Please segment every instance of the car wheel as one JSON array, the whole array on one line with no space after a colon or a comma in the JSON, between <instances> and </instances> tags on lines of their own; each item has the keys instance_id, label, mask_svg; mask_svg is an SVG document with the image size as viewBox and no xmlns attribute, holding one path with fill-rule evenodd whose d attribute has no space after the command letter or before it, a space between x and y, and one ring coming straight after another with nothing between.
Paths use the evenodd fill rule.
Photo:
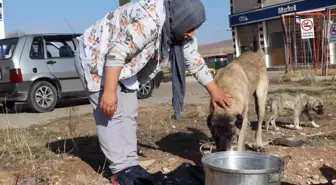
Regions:
<instances>
[{"instance_id":1,"label":"car wheel","mask_svg":"<svg viewBox=\"0 0 336 185\"><path fill-rule=\"evenodd\" d=\"M29 95L28 98L28 105L32 110L40 113L49 112L53 110L56 105L57 101L57 91L55 87L50 83L45 81L41 81L34 84L33 85L30 89Z\"/></svg>"},{"instance_id":2,"label":"car wheel","mask_svg":"<svg viewBox=\"0 0 336 185\"><path fill-rule=\"evenodd\" d=\"M148 81L147 83L143 84L142 83L139 87L139 91L137 93L138 98L141 99L146 99L150 97L151 96L154 89L154 84L152 80Z\"/></svg>"}]
</instances>

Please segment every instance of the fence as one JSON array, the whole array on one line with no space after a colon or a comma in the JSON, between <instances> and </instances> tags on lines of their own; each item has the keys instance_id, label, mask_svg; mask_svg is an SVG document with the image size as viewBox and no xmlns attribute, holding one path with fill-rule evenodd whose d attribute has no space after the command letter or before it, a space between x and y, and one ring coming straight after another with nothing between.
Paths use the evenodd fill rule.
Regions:
<instances>
[{"instance_id":1,"label":"fence","mask_svg":"<svg viewBox=\"0 0 336 185\"><path fill-rule=\"evenodd\" d=\"M287 70L291 73L301 73L301 75L317 75L321 76L332 75L336 75L336 66L334 65L336 61L336 56L333 55L336 52L334 44L329 44L328 39L329 23L332 21L336 22L336 9L321 10L319 11L287 14L282 16L282 20L286 41L285 45L286 47L286 58ZM314 34L313 38L302 39L302 29L307 31L314 30L309 32ZM307 21L303 21L304 18Z\"/></svg>"}]
</instances>

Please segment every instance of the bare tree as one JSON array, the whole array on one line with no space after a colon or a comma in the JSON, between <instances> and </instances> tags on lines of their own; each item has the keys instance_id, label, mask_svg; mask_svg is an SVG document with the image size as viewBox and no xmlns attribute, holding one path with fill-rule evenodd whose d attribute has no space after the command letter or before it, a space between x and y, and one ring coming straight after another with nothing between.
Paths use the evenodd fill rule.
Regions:
<instances>
[{"instance_id":1,"label":"bare tree","mask_svg":"<svg viewBox=\"0 0 336 185\"><path fill-rule=\"evenodd\" d=\"M19 37L25 35L25 32L24 32L20 30L16 30L18 31L11 32L7 34L7 38L15 37Z\"/></svg>"}]
</instances>

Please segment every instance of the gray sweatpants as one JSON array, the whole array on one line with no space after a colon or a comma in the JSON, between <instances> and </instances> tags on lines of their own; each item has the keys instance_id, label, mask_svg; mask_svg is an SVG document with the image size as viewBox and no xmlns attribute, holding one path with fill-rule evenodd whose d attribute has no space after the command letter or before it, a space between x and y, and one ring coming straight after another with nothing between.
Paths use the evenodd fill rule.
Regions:
<instances>
[{"instance_id":1,"label":"gray sweatpants","mask_svg":"<svg viewBox=\"0 0 336 185\"><path fill-rule=\"evenodd\" d=\"M99 140L100 146L107 159L110 164L110 168L113 174L117 173L122 170L126 168L138 165L138 163L136 129L137 124L136 120L138 115L138 105L137 92L133 91L127 92L123 87L122 89L119 85L118 90L118 103L117 110L112 118L108 118L100 108L99 104L103 91L92 93L88 92L88 96L91 104L93 107L94 118L96 123L96 127L97 135ZM79 63L77 56L75 62L76 69L80 77L82 82L85 87L85 82L84 78L80 72L82 68Z\"/></svg>"}]
</instances>

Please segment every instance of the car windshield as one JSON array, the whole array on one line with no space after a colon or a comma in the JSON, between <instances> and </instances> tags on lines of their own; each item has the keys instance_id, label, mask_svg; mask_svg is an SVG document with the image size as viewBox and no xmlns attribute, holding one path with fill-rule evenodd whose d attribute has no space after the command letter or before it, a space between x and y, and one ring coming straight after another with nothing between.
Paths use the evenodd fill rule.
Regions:
<instances>
[{"instance_id":1,"label":"car windshield","mask_svg":"<svg viewBox=\"0 0 336 185\"><path fill-rule=\"evenodd\" d=\"M18 38L8 38L10 39L6 39L0 40L0 60L4 60L9 59L11 58L14 52L16 44L17 44L18 40Z\"/></svg>"}]
</instances>

